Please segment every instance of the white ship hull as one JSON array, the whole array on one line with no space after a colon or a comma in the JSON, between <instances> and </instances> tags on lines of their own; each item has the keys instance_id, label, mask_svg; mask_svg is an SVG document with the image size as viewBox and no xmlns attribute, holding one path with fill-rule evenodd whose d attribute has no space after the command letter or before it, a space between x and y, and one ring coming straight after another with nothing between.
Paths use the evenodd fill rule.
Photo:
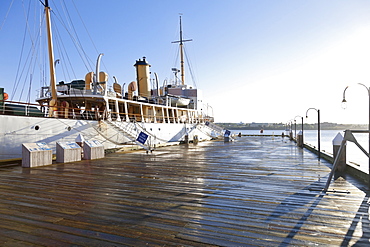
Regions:
<instances>
[{"instance_id":1,"label":"white ship hull","mask_svg":"<svg viewBox=\"0 0 370 247\"><path fill-rule=\"evenodd\" d=\"M33 117L29 117L5 115L0 115L0 159L22 158L22 143L46 142L55 152L56 142L61 141L75 141L77 136L80 134L87 140L98 140L104 145L105 149L115 149L124 147L127 144L133 144L129 137L125 132L113 127L108 121L86 120ZM177 142L184 141L186 135L188 135L189 140L193 140L195 134L200 141L205 140L210 140L214 135L213 130L209 128L203 123L147 123L119 122L115 122L126 128L131 128L137 135L144 129L150 134L150 138L146 141L152 146L167 142Z\"/></svg>"}]
</instances>

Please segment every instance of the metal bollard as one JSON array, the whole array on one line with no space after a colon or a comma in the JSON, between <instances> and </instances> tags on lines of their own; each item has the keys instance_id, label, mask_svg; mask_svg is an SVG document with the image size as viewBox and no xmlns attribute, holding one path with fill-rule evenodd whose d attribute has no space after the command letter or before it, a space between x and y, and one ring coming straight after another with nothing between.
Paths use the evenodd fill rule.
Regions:
<instances>
[{"instance_id":1,"label":"metal bollard","mask_svg":"<svg viewBox=\"0 0 370 247\"><path fill-rule=\"evenodd\" d=\"M184 139L184 143L187 144L189 144L189 136L187 135L185 135Z\"/></svg>"},{"instance_id":2,"label":"metal bollard","mask_svg":"<svg viewBox=\"0 0 370 247\"><path fill-rule=\"evenodd\" d=\"M81 158L83 158L83 147L85 139L84 138L81 134L78 134L78 135L75 140L75 141L81 148Z\"/></svg>"},{"instance_id":3,"label":"metal bollard","mask_svg":"<svg viewBox=\"0 0 370 247\"><path fill-rule=\"evenodd\" d=\"M289 136L290 141L293 141L293 133L290 129Z\"/></svg>"},{"instance_id":4,"label":"metal bollard","mask_svg":"<svg viewBox=\"0 0 370 247\"><path fill-rule=\"evenodd\" d=\"M198 144L199 139L198 141L198 135L194 135L193 138L193 144Z\"/></svg>"},{"instance_id":5,"label":"metal bollard","mask_svg":"<svg viewBox=\"0 0 370 247\"><path fill-rule=\"evenodd\" d=\"M299 131L298 135L297 133L297 143L298 147L304 148L303 147L303 135L302 131Z\"/></svg>"}]
</instances>

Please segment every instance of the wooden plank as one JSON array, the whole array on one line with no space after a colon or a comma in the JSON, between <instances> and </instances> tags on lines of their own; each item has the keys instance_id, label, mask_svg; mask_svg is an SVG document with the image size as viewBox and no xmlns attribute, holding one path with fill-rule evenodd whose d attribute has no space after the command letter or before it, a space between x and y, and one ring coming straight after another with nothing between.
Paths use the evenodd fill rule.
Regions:
<instances>
[{"instance_id":1,"label":"wooden plank","mask_svg":"<svg viewBox=\"0 0 370 247\"><path fill-rule=\"evenodd\" d=\"M322 194L309 188L323 188L331 165L325 161L318 162L316 156L297 148L292 142L258 136L241 138L236 142L226 144L222 142L202 142L196 145L165 147L151 154L139 152L109 154L105 159L81 161L27 169L19 167L0 168L0 245L41 245L58 246L75 245L104 246L109 245L140 246L147 245L156 246L173 245L196 246L219 246L254 245L259 246L288 245L334 245L364 243L370 231L364 218L368 217L368 197L360 182L353 178L339 179L332 184L330 189L348 190L351 194L335 193Z\"/></svg>"}]
</instances>

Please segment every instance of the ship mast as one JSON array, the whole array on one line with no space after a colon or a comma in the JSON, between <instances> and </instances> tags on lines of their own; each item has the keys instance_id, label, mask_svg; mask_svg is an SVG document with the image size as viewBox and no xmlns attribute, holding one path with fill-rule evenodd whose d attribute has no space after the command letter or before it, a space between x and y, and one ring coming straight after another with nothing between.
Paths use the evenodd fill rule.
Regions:
<instances>
[{"instance_id":1,"label":"ship mast","mask_svg":"<svg viewBox=\"0 0 370 247\"><path fill-rule=\"evenodd\" d=\"M172 42L173 43L179 43L180 49L180 59L181 81L183 86L185 83L185 77L184 60L184 56L183 43L185 42L192 41L192 39L187 40L183 40L182 31L182 23L181 14L180 17L180 39L181 40Z\"/></svg>"},{"instance_id":2,"label":"ship mast","mask_svg":"<svg viewBox=\"0 0 370 247\"><path fill-rule=\"evenodd\" d=\"M53 45L52 40L51 22L50 17L50 8L48 2L48 0L45 0L45 5L44 3L45 9L45 14L47 27L48 45L49 60L50 74L50 83L51 95L51 99L49 103L49 117L53 117L54 108L57 104L57 96L56 83L56 79L54 63Z\"/></svg>"}]
</instances>

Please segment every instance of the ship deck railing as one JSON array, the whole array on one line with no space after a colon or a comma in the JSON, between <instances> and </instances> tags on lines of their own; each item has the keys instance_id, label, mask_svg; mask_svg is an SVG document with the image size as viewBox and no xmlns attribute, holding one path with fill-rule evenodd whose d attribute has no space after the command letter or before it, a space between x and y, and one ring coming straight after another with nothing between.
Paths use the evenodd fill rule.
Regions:
<instances>
[{"instance_id":1,"label":"ship deck railing","mask_svg":"<svg viewBox=\"0 0 370 247\"><path fill-rule=\"evenodd\" d=\"M97 120L101 120L109 117L111 119L117 121L117 120L129 122L161 123L204 123L208 121L213 122L213 118L197 114L190 117L185 114L183 115L175 115L179 113L168 112L171 115L161 115L146 115L138 113L131 113L110 111L88 110L79 108L58 106L58 111L57 109L55 118L66 119ZM0 101L0 114L5 115L12 115L32 117L48 117L48 105L41 106L38 104L28 103L13 101ZM179 111L187 111L184 109L176 109ZM66 115L66 110L68 111Z\"/></svg>"}]
</instances>

